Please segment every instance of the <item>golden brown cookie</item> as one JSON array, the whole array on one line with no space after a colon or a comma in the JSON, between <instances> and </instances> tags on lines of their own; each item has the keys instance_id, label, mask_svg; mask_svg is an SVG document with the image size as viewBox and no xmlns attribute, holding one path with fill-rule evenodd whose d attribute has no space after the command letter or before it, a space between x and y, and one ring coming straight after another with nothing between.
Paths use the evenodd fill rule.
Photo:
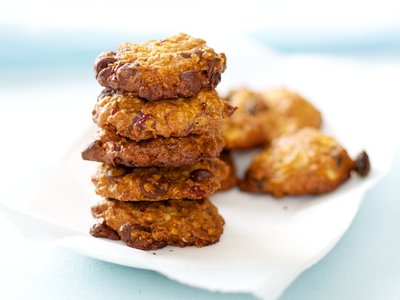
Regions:
<instances>
[{"instance_id":1,"label":"golden brown cookie","mask_svg":"<svg viewBox=\"0 0 400 300\"><path fill-rule=\"evenodd\" d=\"M224 162L218 159L211 159L197 162L193 165L188 167L168 168L148 167L150 168L137 168L115 167L104 164L100 164L97 174L93 176L92 180L96 187L96 193L101 196L107 198L111 198L122 201L158 201L168 199L200 199L208 196L221 187L221 181L228 177L229 168Z\"/></svg>"},{"instance_id":2,"label":"golden brown cookie","mask_svg":"<svg viewBox=\"0 0 400 300\"><path fill-rule=\"evenodd\" d=\"M226 70L226 58L224 53L217 54L213 49L208 47L204 40L194 38L186 34L181 33L162 40L151 40L143 44L124 43L119 47L117 52L105 52L99 55L94 66L96 77L100 85L116 90L121 90L132 93L137 96L150 100L168 99L194 96L202 89L214 89L221 80L221 74Z\"/></svg>"},{"instance_id":3,"label":"golden brown cookie","mask_svg":"<svg viewBox=\"0 0 400 300\"><path fill-rule=\"evenodd\" d=\"M118 236L129 246L135 248L143 250L154 250L170 245L181 247L190 246L202 247L218 242L223 232L224 219L218 214L217 208L206 198L199 200L170 200L150 202L124 202L113 200L106 200L92 208L92 213L95 218L103 219L103 223L99 225L95 225L91 230L91 234L97 237L104 237L114 239Z\"/></svg>"},{"instance_id":4,"label":"golden brown cookie","mask_svg":"<svg viewBox=\"0 0 400 300\"><path fill-rule=\"evenodd\" d=\"M223 121L222 127L222 131L226 145L225 146L226 149L249 149L265 143L267 140L263 122L268 111L268 107L264 98L259 94L251 91L245 88L242 88L237 90L231 91L227 98L231 105L238 107L234 114L230 118Z\"/></svg>"},{"instance_id":5,"label":"golden brown cookie","mask_svg":"<svg viewBox=\"0 0 400 300\"><path fill-rule=\"evenodd\" d=\"M323 134L318 130L310 128L304 128L294 133L285 135L273 141L271 145L265 149L254 158L250 167L246 173L244 180L240 184L240 188L245 191L265 193L269 193L276 197L281 197L285 195L309 195L325 193L333 190L338 187L341 183L348 179L352 170L354 170L362 176L366 176L370 168L368 155L363 151L354 162L349 156L347 152L336 140L329 136Z\"/></svg>"},{"instance_id":6,"label":"golden brown cookie","mask_svg":"<svg viewBox=\"0 0 400 300\"><path fill-rule=\"evenodd\" d=\"M248 149L269 143L274 139L286 133L294 132L299 129L305 127L310 127L319 128L321 124L321 114L313 105L296 93L283 88L279 88L268 90L264 92L255 92L245 88L241 88L230 93L227 98L231 105L239 107L236 111L230 118L223 121L222 130L226 144L226 149Z\"/></svg>"},{"instance_id":7,"label":"golden brown cookie","mask_svg":"<svg viewBox=\"0 0 400 300\"><path fill-rule=\"evenodd\" d=\"M305 127L320 128L322 121L321 114L317 109L317 108L297 93L284 88L276 88L274 89L269 89L262 93L262 95L266 100L271 112L268 121L269 122L266 126L266 130L268 142L270 142L274 139L284 134L291 133Z\"/></svg>"},{"instance_id":8,"label":"golden brown cookie","mask_svg":"<svg viewBox=\"0 0 400 300\"><path fill-rule=\"evenodd\" d=\"M220 126L223 119L229 117L235 109L226 102L221 100L215 90L202 90L195 96L188 99L179 98L179 99L159 101L148 101L137 97L130 93L120 94L106 88L99 97L93 112L93 118L97 125L103 128L111 127L115 129L119 135L129 138L136 141L159 137L182 137L192 134L204 134Z\"/></svg>"},{"instance_id":9,"label":"golden brown cookie","mask_svg":"<svg viewBox=\"0 0 400 300\"><path fill-rule=\"evenodd\" d=\"M224 146L224 141L219 131L211 131L207 134L199 135L190 135L186 137L176 138L157 138L136 142L120 136L111 130L102 130L95 141L88 146L82 153L82 159L101 162L115 166L140 167L149 167L153 166L162 167L172 167L189 166L200 160L218 157Z\"/></svg>"},{"instance_id":10,"label":"golden brown cookie","mask_svg":"<svg viewBox=\"0 0 400 300\"><path fill-rule=\"evenodd\" d=\"M223 150L220 155L220 159L228 166L229 166L229 173L225 180L222 180L221 185L220 191L224 191L232 189L233 187L237 185L238 181L236 174L236 170L234 162L231 153L227 150Z\"/></svg>"}]
</instances>

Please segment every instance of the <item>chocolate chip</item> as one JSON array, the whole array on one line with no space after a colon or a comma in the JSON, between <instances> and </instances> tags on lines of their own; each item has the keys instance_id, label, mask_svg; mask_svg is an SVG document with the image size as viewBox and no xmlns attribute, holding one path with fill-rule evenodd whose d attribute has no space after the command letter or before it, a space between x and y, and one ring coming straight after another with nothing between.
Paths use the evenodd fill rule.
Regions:
<instances>
[{"instance_id":1,"label":"chocolate chip","mask_svg":"<svg viewBox=\"0 0 400 300\"><path fill-rule=\"evenodd\" d=\"M369 174L371 167L369 158L368 154L364 151L362 151L357 157L355 161L355 164L354 169L360 176L365 177Z\"/></svg>"},{"instance_id":2,"label":"chocolate chip","mask_svg":"<svg viewBox=\"0 0 400 300\"><path fill-rule=\"evenodd\" d=\"M217 60L216 59L212 59L209 64L208 70L207 73L208 78L212 78L212 75L215 73L214 70Z\"/></svg>"},{"instance_id":3,"label":"chocolate chip","mask_svg":"<svg viewBox=\"0 0 400 300\"><path fill-rule=\"evenodd\" d=\"M100 71L106 68L111 64L117 61L118 60L114 57L115 53L114 52L110 52L105 55L102 55L98 57L96 61L94 66L96 74L99 74Z\"/></svg>"},{"instance_id":4,"label":"chocolate chip","mask_svg":"<svg viewBox=\"0 0 400 300\"><path fill-rule=\"evenodd\" d=\"M82 151L81 155L83 160L96 160L101 153L103 143L101 141L97 140L95 140L84 150Z\"/></svg>"},{"instance_id":5,"label":"chocolate chip","mask_svg":"<svg viewBox=\"0 0 400 300\"><path fill-rule=\"evenodd\" d=\"M108 78L113 74L112 68L110 67L108 67L101 70L97 73L96 78L100 84L100 85L105 86L107 83Z\"/></svg>"},{"instance_id":6,"label":"chocolate chip","mask_svg":"<svg viewBox=\"0 0 400 300\"><path fill-rule=\"evenodd\" d=\"M127 63L122 65L117 69L116 75L118 80L118 81L120 84L122 86L128 83L128 81L133 82L135 82L136 78L137 69L137 65L134 63Z\"/></svg>"},{"instance_id":7,"label":"chocolate chip","mask_svg":"<svg viewBox=\"0 0 400 300\"><path fill-rule=\"evenodd\" d=\"M132 228L132 231L142 231L146 232L151 233L151 227L147 226L145 226L138 224L134 224L129 226Z\"/></svg>"},{"instance_id":8,"label":"chocolate chip","mask_svg":"<svg viewBox=\"0 0 400 300\"><path fill-rule=\"evenodd\" d=\"M151 250L156 250L164 247L168 245L167 244L165 241L154 241L152 242L152 246Z\"/></svg>"},{"instance_id":9,"label":"chocolate chip","mask_svg":"<svg viewBox=\"0 0 400 300\"><path fill-rule=\"evenodd\" d=\"M189 70L191 71L186 71L181 74L180 77L181 82L186 86L187 86L192 94L195 94L201 89L202 85L202 81L201 76L198 71L194 70Z\"/></svg>"},{"instance_id":10,"label":"chocolate chip","mask_svg":"<svg viewBox=\"0 0 400 300\"><path fill-rule=\"evenodd\" d=\"M198 71L194 70L184 71L180 76L180 79L183 81L192 81L196 80L200 78Z\"/></svg>"},{"instance_id":11,"label":"chocolate chip","mask_svg":"<svg viewBox=\"0 0 400 300\"><path fill-rule=\"evenodd\" d=\"M156 183L150 183L151 190L146 189L145 185L149 183L149 181L147 178L143 178L140 183L140 187L141 191L142 192L144 197L151 199L155 199L161 197L167 193L167 191L162 188L157 184L160 182Z\"/></svg>"},{"instance_id":12,"label":"chocolate chip","mask_svg":"<svg viewBox=\"0 0 400 300\"><path fill-rule=\"evenodd\" d=\"M119 233L121 238L128 246L139 249L144 250L154 250L162 248L166 246L166 242L162 241L156 241L152 239L151 232L151 228L142 226L137 224L133 225L128 224L124 224L120 226Z\"/></svg>"},{"instance_id":13,"label":"chocolate chip","mask_svg":"<svg viewBox=\"0 0 400 300\"><path fill-rule=\"evenodd\" d=\"M217 67L217 59L212 59L210 62L207 72L206 72L209 83L211 88L215 88L221 80L221 71L219 67L221 67L218 65Z\"/></svg>"},{"instance_id":14,"label":"chocolate chip","mask_svg":"<svg viewBox=\"0 0 400 300\"><path fill-rule=\"evenodd\" d=\"M189 59L187 58L191 58L191 53L183 52L178 53L184 58Z\"/></svg>"},{"instance_id":15,"label":"chocolate chip","mask_svg":"<svg viewBox=\"0 0 400 300\"><path fill-rule=\"evenodd\" d=\"M210 80L210 86L211 88L215 88L221 80L221 75L220 73L217 73L213 74L213 75Z\"/></svg>"},{"instance_id":16,"label":"chocolate chip","mask_svg":"<svg viewBox=\"0 0 400 300\"><path fill-rule=\"evenodd\" d=\"M135 67L136 69L137 65L136 63L126 63L124 64L120 64L122 65L118 68L118 72L128 72L126 73L131 74L135 72Z\"/></svg>"},{"instance_id":17,"label":"chocolate chip","mask_svg":"<svg viewBox=\"0 0 400 300\"><path fill-rule=\"evenodd\" d=\"M120 229L119 227L119 233L121 237L122 240L126 242L130 240L131 238L131 234L133 230L133 226L129 224L126 223L126 224L121 225Z\"/></svg>"},{"instance_id":18,"label":"chocolate chip","mask_svg":"<svg viewBox=\"0 0 400 300\"><path fill-rule=\"evenodd\" d=\"M115 230L110 227L103 222L104 223L99 223L94 225L90 230L90 234L95 237L103 238L107 238L113 240L119 240L120 238Z\"/></svg>"},{"instance_id":19,"label":"chocolate chip","mask_svg":"<svg viewBox=\"0 0 400 300\"><path fill-rule=\"evenodd\" d=\"M208 170L204 169L195 169L197 170L193 170L190 174L190 178L194 181L198 182L210 177L214 176L214 174Z\"/></svg>"}]
</instances>

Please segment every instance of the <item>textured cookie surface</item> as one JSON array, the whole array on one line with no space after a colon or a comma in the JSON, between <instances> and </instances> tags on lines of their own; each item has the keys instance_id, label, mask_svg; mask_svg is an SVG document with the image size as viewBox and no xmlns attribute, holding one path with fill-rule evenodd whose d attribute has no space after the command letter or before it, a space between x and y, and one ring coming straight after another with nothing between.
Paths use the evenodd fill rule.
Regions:
<instances>
[{"instance_id":1,"label":"textured cookie surface","mask_svg":"<svg viewBox=\"0 0 400 300\"><path fill-rule=\"evenodd\" d=\"M173 168L159 168L155 167L143 168L137 168L115 167L104 164L100 164L97 174L91 179L96 187L96 193L101 196L106 198L110 198L122 201L158 201L168 199L200 199L208 196L220 188L221 182L228 176L229 168L224 162L218 159L198 161L193 166Z\"/></svg>"},{"instance_id":2,"label":"textured cookie surface","mask_svg":"<svg viewBox=\"0 0 400 300\"><path fill-rule=\"evenodd\" d=\"M170 245L181 247L192 246L202 247L218 242L223 232L224 219L219 215L217 208L206 198L199 200L170 200L150 202L126 202L111 200L106 200L92 208L92 213L95 218L103 219L103 224L95 225L91 230L91 234L97 237L109 238L114 239L121 238L128 246L144 250L154 250Z\"/></svg>"},{"instance_id":3,"label":"textured cookie surface","mask_svg":"<svg viewBox=\"0 0 400 300\"><path fill-rule=\"evenodd\" d=\"M115 166L140 167L149 167L153 166L162 167L175 167L192 165L199 160L218 157L224 146L224 139L219 131L212 131L207 134L199 135L190 135L186 137L178 138L157 138L136 142L118 135L112 130L102 130L95 141L88 146L82 153L82 159L101 162Z\"/></svg>"},{"instance_id":4,"label":"textured cookie surface","mask_svg":"<svg viewBox=\"0 0 400 300\"><path fill-rule=\"evenodd\" d=\"M233 187L237 185L238 181L238 179L236 175L236 169L234 161L231 154L229 150L223 150L220 155L220 159L229 167L229 173L225 180L222 180L221 184L220 191L224 191L232 189Z\"/></svg>"},{"instance_id":5,"label":"textured cookie surface","mask_svg":"<svg viewBox=\"0 0 400 300\"><path fill-rule=\"evenodd\" d=\"M149 100L155 100L194 96L202 89L213 89L217 86L226 67L226 58L223 53L217 54L213 49L208 47L204 40L194 38L186 34L178 34L162 40L152 40L143 44L124 43L119 47L117 52L105 52L99 55L94 66L97 80L102 86L117 90L122 90Z\"/></svg>"},{"instance_id":6,"label":"textured cookie surface","mask_svg":"<svg viewBox=\"0 0 400 300\"><path fill-rule=\"evenodd\" d=\"M229 117L235 109L226 102L221 100L215 90L203 90L197 95L188 99L178 98L180 99L157 101L147 101L129 93L121 94L105 89L99 97L93 112L93 118L97 125L103 128L111 127L115 129L119 135L129 138L136 141L159 137L182 137L192 134L203 134L215 129L221 125L223 119Z\"/></svg>"},{"instance_id":7,"label":"textured cookie surface","mask_svg":"<svg viewBox=\"0 0 400 300\"><path fill-rule=\"evenodd\" d=\"M338 187L341 183L348 179L352 170L354 169L361 174L356 168L356 164L349 156L346 150L333 138L323 134L316 129L308 128L304 128L292 134L285 135L273 141L272 144L255 157L243 180L239 185L242 190L254 192L268 193L274 196L279 197L286 195L295 195L318 194L325 193L333 190ZM369 164L367 155L363 160ZM368 172L364 172L366 176Z\"/></svg>"},{"instance_id":8,"label":"textured cookie surface","mask_svg":"<svg viewBox=\"0 0 400 300\"><path fill-rule=\"evenodd\" d=\"M264 92L255 92L245 88L242 88L231 92L227 97L231 105L238 107L234 114L228 119L224 120L222 130L226 144L226 149L247 149L270 143L274 139L286 133L290 133L304 127L310 127L319 128L321 124L321 114L313 105L296 93L283 88L279 88L268 90Z\"/></svg>"}]
</instances>

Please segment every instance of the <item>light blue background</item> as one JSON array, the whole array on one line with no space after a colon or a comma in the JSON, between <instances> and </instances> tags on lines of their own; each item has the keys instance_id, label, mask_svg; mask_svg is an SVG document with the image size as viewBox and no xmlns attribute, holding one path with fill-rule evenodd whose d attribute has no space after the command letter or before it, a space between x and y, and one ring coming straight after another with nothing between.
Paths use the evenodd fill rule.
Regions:
<instances>
[{"instance_id":1,"label":"light blue background","mask_svg":"<svg viewBox=\"0 0 400 300\"><path fill-rule=\"evenodd\" d=\"M331 299L400 300L400 153L397 152L391 171L380 183L369 192L353 224L338 245L319 263L302 274L283 295L281 300L302 299L307 300ZM88 258L60 249L50 249L32 265L20 265L6 274L0 272L2 291L7 290L8 285L13 286L13 292L7 298L18 299L187 299L255 299L249 294L227 294L213 293L185 286L170 280L154 272L123 267ZM28 37L22 32L0 31L0 85L24 77L23 72L29 71L38 74L52 70L56 72L64 68L72 69L92 64L93 58L102 50L119 43L121 36L106 37L90 33L78 35L65 34L41 35ZM260 33L251 33L261 44L268 42L283 52L322 52L371 59L392 59L399 60L400 40L396 39L397 31L389 31L385 37L378 34L362 39L352 46L348 44L349 39L339 40L320 44L300 43L300 39L276 40L273 36ZM147 37L131 36L132 40L142 40ZM86 68L84 72L91 76L91 69ZM5 244L1 247L11 247L14 245ZM0 99L4 103L8 99ZM88 43L88 36L92 37Z\"/></svg>"}]
</instances>

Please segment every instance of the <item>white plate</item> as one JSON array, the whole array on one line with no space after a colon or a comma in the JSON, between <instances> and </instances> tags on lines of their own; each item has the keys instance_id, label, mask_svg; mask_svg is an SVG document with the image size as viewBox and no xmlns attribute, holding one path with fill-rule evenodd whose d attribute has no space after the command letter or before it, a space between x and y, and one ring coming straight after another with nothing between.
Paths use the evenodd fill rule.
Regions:
<instances>
[{"instance_id":1,"label":"white plate","mask_svg":"<svg viewBox=\"0 0 400 300\"><path fill-rule=\"evenodd\" d=\"M89 129L75 144L60 164L40 176L30 178L31 187L26 187L25 202L16 208L11 209L2 204L0 208L21 228L21 233L33 240L50 242L94 258L123 265L157 271L180 282L193 286L215 291L236 292L249 292L265 299L276 299L291 282L303 271L321 259L337 243L351 223L358 210L366 191L372 186L388 171L394 151L394 145L380 132L390 123L391 110L375 106L378 96L387 97L381 86L369 84L369 80L388 74L388 70L374 69L376 73L369 73L372 69L344 61L305 57L284 58L274 55L264 55L260 50L248 44L231 57L233 73L227 77L224 89L242 82L261 87L279 84L290 86L304 94L321 109L324 119L324 130L334 135L347 147L352 156L362 149L367 149L371 159L373 168L369 177L365 179L354 177L333 193L316 197L288 198L276 200L268 196L243 193L235 189L228 192L215 194L211 198L218 208L226 223L221 241L215 245L199 249L194 247L180 248L168 247L160 250L147 252L129 248L121 242L93 238L87 233L94 221L90 215L90 208L97 200L90 179L97 164L80 160L80 152L91 139L94 128ZM246 168L250 155L235 153L240 173ZM370 120L374 114L384 114L389 117L381 119L380 126ZM242 74L249 74L244 81ZM249 57L253 58L252 63L247 62Z\"/></svg>"}]
</instances>

